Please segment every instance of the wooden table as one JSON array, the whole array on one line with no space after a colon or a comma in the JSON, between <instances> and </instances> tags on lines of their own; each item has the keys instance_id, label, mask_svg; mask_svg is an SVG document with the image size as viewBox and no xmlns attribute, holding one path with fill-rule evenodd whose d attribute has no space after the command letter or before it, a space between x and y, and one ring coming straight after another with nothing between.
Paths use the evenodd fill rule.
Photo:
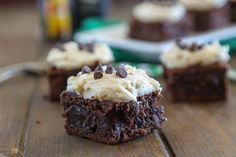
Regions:
<instances>
[{"instance_id":1,"label":"wooden table","mask_svg":"<svg viewBox=\"0 0 236 157\"><path fill-rule=\"evenodd\" d=\"M111 146L95 142L82 138L70 136L65 133L64 127L64 120L61 116L63 109L60 104L52 103L48 102L44 97L47 93L47 82L46 77L39 78L35 78L24 76L19 76L5 83L0 85L0 157L12 156L41 157L115 157L155 157L159 156L182 157L236 157L236 85L231 84L230 96L229 100L225 102L202 104L194 104L190 103L174 104L169 101L165 91L164 96L163 103L166 109L166 116L169 120L164 125L162 130L159 130L145 137L126 143ZM47 46L41 42L36 33L39 27L35 8L29 7L11 8L0 9L0 66L2 67L14 63L25 61L36 60L43 54L47 52ZM236 58L232 58L231 65L236 66Z\"/></svg>"}]
</instances>

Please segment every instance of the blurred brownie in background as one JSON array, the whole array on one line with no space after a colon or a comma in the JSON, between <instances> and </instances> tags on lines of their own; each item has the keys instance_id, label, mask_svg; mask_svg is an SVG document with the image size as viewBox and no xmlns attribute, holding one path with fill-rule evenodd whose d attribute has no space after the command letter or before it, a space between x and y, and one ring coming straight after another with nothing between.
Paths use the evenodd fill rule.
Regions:
<instances>
[{"instance_id":1,"label":"blurred brownie in background","mask_svg":"<svg viewBox=\"0 0 236 157\"><path fill-rule=\"evenodd\" d=\"M113 57L111 49L106 45L104 44L98 43L94 43L92 42L87 44L83 44L71 41L71 42L66 43L62 44L58 44L53 48L51 49L47 58L47 62L48 62L50 67L48 72L49 84L49 88L50 100L53 101L59 101L61 92L66 89L67 79L69 77L73 75L76 75L79 71L84 70L81 68L85 65L89 65L93 69L99 64L109 64L113 61Z\"/></svg>"},{"instance_id":2,"label":"blurred brownie in background","mask_svg":"<svg viewBox=\"0 0 236 157\"><path fill-rule=\"evenodd\" d=\"M145 1L135 6L132 12L132 18L130 22L130 29L129 34L130 38L139 39L137 40L156 41L161 41L183 36L189 33L192 29L191 24L189 21L190 20L186 13L186 10L184 6L178 2L173 0L168 0L164 1L158 0L160 1Z\"/></svg>"},{"instance_id":3,"label":"blurred brownie in background","mask_svg":"<svg viewBox=\"0 0 236 157\"><path fill-rule=\"evenodd\" d=\"M231 13L231 21L236 22L236 0L229 0L230 9Z\"/></svg>"},{"instance_id":4,"label":"blurred brownie in background","mask_svg":"<svg viewBox=\"0 0 236 157\"><path fill-rule=\"evenodd\" d=\"M229 47L225 46L222 46L217 42L212 43L203 45L195 43L188 44L181 42L179 39L168 51L161 56L161 60L164 68L164 76L166 83L167 88L174 102L188 101L192 102L205 101L209 101L226 100L227 98L228 88L226 74L227 70L229 67L228 63L227 63L230 58L229 53Z\"/></svg>"},{"instance_id":5,"label":"blurred brownie in background","mask_svg":"<svg viewBox=\"0 0 236 157\"><path fill-rule=\"evenodd\" d=\"M192 22L196 31L205 31L213 29L221 28L228 25L230 20L229 10L229 6L228 5L227 0L203 0L205 1L197 0L180 0L186 7L188 11L188 13L192 18Z\"/></svg>"}]
</instances>

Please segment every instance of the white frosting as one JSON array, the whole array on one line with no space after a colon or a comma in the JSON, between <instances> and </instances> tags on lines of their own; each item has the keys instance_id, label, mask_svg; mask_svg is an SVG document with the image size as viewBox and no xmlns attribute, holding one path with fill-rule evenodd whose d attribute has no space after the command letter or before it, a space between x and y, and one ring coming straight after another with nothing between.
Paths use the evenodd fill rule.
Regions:
<instances>
[{"instance_id":1,"label":"white frosting","mask_svg":"<svg viewBox=\"0 0 236 157\"><path fill-rule=\"evenodd\" d=\"M198 65L199 64L205 66L203 65L208 65L213 64L217 62L228 62L230 58L229 53L229 47L227 46L221 46L218 41L204 46L202 49L192 52L188 50L184 50L180 48L175 44L161 56L161 61L166 67L170 69L179 68L183 68L194 65Z\"/></svg>"},{"instance_id":2,"label":"white frosting","mask_svg":"<svg viewBox=\"0 0 236 157\"><path fill-rule=\"evenodd\" d=\"M87 51L86 49L80 50L77 43L72 41L64 44L65 51L62 52L60 49L56 48L52 48L47 58L47 62L51 65L61 69L73 69L80 68L84 65L89 65L91 66L95 64L95 62L103 63L107 63L113 61L113 56L110 48L106 45L105 44L97 43L94 46L94 50L92 53Z\"/></svg>"},{"instance_id":3,"label":"white frosting","mask_svg":"<svg viewBox=\"0 0 236 157\"><path fill-rule=\"evenodd\" d=\"M109 74L103 73L103 77L100 79L94 79L94 74L93 72L89 74L82 74L78 76L73 76L68 79L67 90L72 92L76 92L77 94L81 95L86 99L97 99L101 101L104 100L108 100L116 102L120 102L137 101L137 96L142 96L146 94L150 94L152 92L157 91L161 92L162 88L160 86L159 82L149 77L143 70L139 69L137 69L128 65L125 65L125 68L128 74L127 78L122 78L118 77L115 73L111 74ZM103 66L104 70L107 67Z\"/></svg>"},{"instance_id":4,"label":"white frosting","mask_svg":"<svg viewBox=\"0 0 236 157\"><path fill-rule=\"evenodd\" d=\"M186 10L184 6L182 4L178 3L174 4L175 5L165 6L161 5L161 4L149 2L150 1L146 1L142 3L135 6L133 10L133 16L140 21L145 22L160 22L164 21L177 22L181 20L185 15L186 14Z\"/></svg>"},{"instance_id":5,"label":"white frosting","mask_svg":"<svg viewBox=\"0 0 236 157\"><path fill-rule=\"evenodd\" d=\"M205 1L201 0L179 0L188 8L186 9L193 10L198 10L200 11L204 10L208 10L216 8L220 8L224 6L227 2L227 0L203 0Z\"/></svg>"}]
</instances>

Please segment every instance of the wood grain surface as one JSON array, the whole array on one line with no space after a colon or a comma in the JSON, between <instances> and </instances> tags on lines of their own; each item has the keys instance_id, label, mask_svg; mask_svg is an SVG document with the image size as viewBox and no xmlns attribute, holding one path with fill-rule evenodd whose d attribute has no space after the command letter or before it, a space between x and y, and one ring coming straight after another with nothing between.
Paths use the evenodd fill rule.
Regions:
<instances>
[{"instance_id":1,"label":"wood grain surface","mask_svg":"<svg viewBox=\"0 0 236 157\"><path fill-rule=\"evenodd\" d=\"M145 137L129 142L112 146L91 141L83 138L71 136L66 134L64 128L64 120L61 115L63 111L63 107L59 104L49 102L46 98L48 85L46 77L34 78L22 75L10 80L4 84L0 84L0 157L16 156L23 157L116 157L218 157L236 157L236 84L230 83L230 92L228 102L206 103L197 104L195 103L184 103L174 104L170 101L166 91L163 92L164 97L161 103L165 105L166 111L165 115L168 119L161 130L157 130ZM39 29L39 25L37 19L37 11L35 7L29 6L19 6L21 7L0 8L0 67L24 61L28 61L37 60L42 54L46 54L48 45L41 42L38 35ZM236 67L236 58L234 57L231 62L232 67ZM121 14L115 11L114 15L117 17ZM126 14L122 10L122 17ZM114 9L119 11L119 8Z\"/></svg>"}]
</instances>

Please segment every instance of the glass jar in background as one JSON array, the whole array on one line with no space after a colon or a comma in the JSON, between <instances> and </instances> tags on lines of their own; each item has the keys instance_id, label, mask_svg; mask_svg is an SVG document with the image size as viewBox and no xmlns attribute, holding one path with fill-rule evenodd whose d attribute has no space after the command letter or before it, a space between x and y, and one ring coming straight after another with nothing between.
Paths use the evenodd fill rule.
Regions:
<instances>
[{"instance_id":1,"label":"glass jar in background","mask_svg":"<svg viewBox=\"0 0 236 157\"><path fill-rule=\"evenodd\" d=\"M42 29L43 34L44 38L50 41L52 41L63 40L61 41L70 40L72 37L74 32L78 29L80 25L82 20L89 17L104 17L107 13L108 9L110 5L110 0L38 0L38 4L40 13Z\"/></svg>"},{"instance_id":2,"label":"glass jar in background","mask_svg":"<svg viewBox=\"0 0 236 157\"><path fill-rule=\"evenodd\" d=\"M40 13L42 30L44 38L47 40L52 41L63 40L67 40L71 39L72 35L72 20L70 6L70 1L68 0L39 0L38 3Z\"/></svg>"}]
</instances>

